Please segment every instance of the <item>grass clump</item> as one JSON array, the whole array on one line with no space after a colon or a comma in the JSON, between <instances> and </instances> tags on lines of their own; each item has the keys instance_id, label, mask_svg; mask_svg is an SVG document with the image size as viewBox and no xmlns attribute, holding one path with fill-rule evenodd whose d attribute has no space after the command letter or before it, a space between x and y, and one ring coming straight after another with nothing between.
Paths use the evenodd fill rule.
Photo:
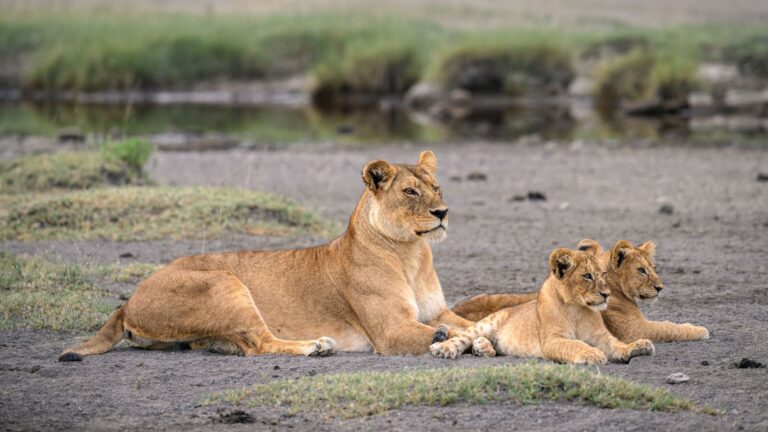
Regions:
<instances>
[{"instance_id":1,"label":"grass clump","mask_svg":"<svg viewBox=\"0 0 768 432\"><path fill-rule=\"evenodd\" d=\"M0 207L0 240L80 239L143 240L166 238L210 238L228 233L251 234L310 234L329 235L338 232L337 226L322 219L284 197L234 188L196 187L173 188L165 187L126 187L94 189L57 194L41 194L12 199L6 198Z\"/></svg>"},{"instance_id":2,"label":"grass clump","mask_svg":"<svg viewBox=\"0 0 768 432\"><path fill-rule=\"evenodd\" d=\"M280 381L217 393L205 400L206 404L226 403L247 406L271 406L286 407L293 413L309 410L325 413L332 417L346 418L373 415L408 406L446 406L460 403L475 404L510 402L521 404L533 404L544 401L562 401L597 407L662 411L699 410L692 402L676 397L664 389L633 383L623 379L596 374L586 369L571 366L530 362L516 365L487 366L476 368L452 368L399 372L363 372L335 374Z\"/></svg>"},{"instance_id":3,"label":"grass clump","mask_svg":"<svg viewBox=\"0 0 768 432\"><path fill-rule=\"evenodd\" d=\"M107 143L103 147L101 152L65 152L27 156L12 161L0 162L0 193L9 194L76 189L88 189L101 186L132 185L143 184L148 182L144 166L154 150L150 143L136 139Z\"/></svg>"},{"instance_id":4,"label":"grass clump","mask_svg":"<svg viewBox=\"0 0 768 432\"><path fill-rule=\"evenodd\" d=\"M16 256L5 252L0 252L0 293L2 297L0 304L0 329L20 328L49 329L63 331L78 331L89 330L103 323L113 308L105 302L108 296L107 292L94 287L90 281L88 272L81 267L73 264L57 263L41 259Z\"/></svg>"},{"instance_id":5,"label":"grass clump","mask_svg":"<svg viewBox=\"0 0 768 432\"><path fill-rule=\"evenodd\" d=\"M768 78L768 34L762 34L758 35L752 35L730 43L722 49L721 57L727 62L735 64L741 73L747 76L762 78Z\"/></svg>"},{"instance_id":6,"label":"grass clump","mask_svg":"<svg viewBox=\"0 0 768 432\"><path fill-rule=\"evenodd\" d=\"M629 54L607 63L599 70L596 78L595 97L596 105L601 111L612 112L626 104L642 102L654 102L659 104L662 109L678 109L687 105L687 97L698 85L694 64L684 59L680 59L663 56L647 50L636 50Z\"/></svg>"},{"instance_id":7,"label":"grass clump","mask_svg":"<svg viewBox=\"0 0 768 432\"><path fill-rule=\"evenodd\" d=\"M351 96L370 97L373 104L378 100L372 97L391 95L402 95L414 84L418 81L421 71L422 54L418 48L403 41L378 40L372 45L368 43L354 43L344 52L342 60L329 59L317 66L314 71L316 84L313 93L313 100L320 106L334 105L348 101Z\"/></svg>"},{"instance_id":8,"label":"grass clump","mask_svg":"<svg viewBox=\"0 0 768 432\"><path fill-rule=\"evenodd\" d=\"M506 37L502 35L488 35L482 37L470 39L447 50L442 54L432 68L439 84L448 89L459 88L479 93L503 93L513 95L518 95L530 92L559 93L565 91L575 75L570 55L564 47L557 43L545 39L533 38Z\"/></svg>"}]
</instances>

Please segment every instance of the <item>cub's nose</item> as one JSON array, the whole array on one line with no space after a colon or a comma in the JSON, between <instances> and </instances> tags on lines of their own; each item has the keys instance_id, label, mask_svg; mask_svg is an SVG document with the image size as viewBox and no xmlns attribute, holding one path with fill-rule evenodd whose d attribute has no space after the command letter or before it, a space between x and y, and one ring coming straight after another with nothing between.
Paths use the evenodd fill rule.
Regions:
<instances>
[{"instance_id":1,"label":"cub's nose","mask_svg":"<svg viewBox=\"0 0 768 432\"><path fill-rule=\"evenodd\" d=\"M654 288L657 292L658 293L665 287L662 285L658 285L660 286L654 286Z\"/></svg>"},{"instance_id":2,"label":"cub's nose","mask_svg":"<svg viewBox=\"0 0 768 432\"><path fill-rule=\"evenodd\" d=\"M601 292L600 294L603 298L604 301L608 301L607 300L609 296L609 293L605 293Z\"/></svg>"},{"instance_id":3,"label":"cub's nose","mask_svg":"<svg viewBox=\"0 0 768 432\"><path fill-rule=\"evenodd\" d=\"M448 208L443 208L439 209L431 209L430 212L431 214L441 220L445 218L448 213Z\"/></svg>"}]
</instances>

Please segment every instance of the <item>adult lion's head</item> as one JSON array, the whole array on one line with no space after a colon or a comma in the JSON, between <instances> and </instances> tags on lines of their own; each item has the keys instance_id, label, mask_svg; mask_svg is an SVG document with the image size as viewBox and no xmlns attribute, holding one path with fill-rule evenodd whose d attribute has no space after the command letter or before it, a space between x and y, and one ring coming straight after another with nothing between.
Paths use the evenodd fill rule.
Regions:
<instances>
[{"instance_id":1,"label":"adult lion's head","mask_svg":"<svg viewBox=\"0 0 768 432\"><path fill-rule=\"evenodd\" d=\"M603 310L607 307L607 303L610 291L606 285L603 272L597 260L593 251L577 251L564 248L560 248L552 252L549 260L551 274L562 283L558 285L559 294L565 303L588 307L597 311Z\"/></svg>"},{"instance_id":2,"label":"adult lion's head","mask_svg":"<svg viewBox=\"0 0 768 432\"><path fill-rule=\"evenodd\" d=\"M393 240L406 242L418 240L420 238L437 241L445 239L448 222L448 208L443 200L439 184L435 177L437 168L436 155L430 151L423 151L416 165L400 164L391 164L383 160L379 160L368 163L362 171L362 177L370 195L370 208L368 214L368 220L371 226L380 233Z\"/></svg>"}]
</instances>

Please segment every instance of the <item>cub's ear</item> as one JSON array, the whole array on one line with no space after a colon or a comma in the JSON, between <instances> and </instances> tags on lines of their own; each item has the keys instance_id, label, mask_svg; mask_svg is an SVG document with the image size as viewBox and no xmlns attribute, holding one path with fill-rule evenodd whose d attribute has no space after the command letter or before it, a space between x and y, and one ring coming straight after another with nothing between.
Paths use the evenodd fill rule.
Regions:
<instances>
[{"instance_id":1,"label":"cub's ear","mask_svg":"<svg viewBox=\"0 0 768 432\"><path fill-rule=\"evenodd\" d=\"M419 157L418 164L431 174L434 175L437 170L437 162L436 155L431 151L427 150L421 152Z\"/></svg>"},{"instance_id":2,"label":"cub's ear","mask_svg":"<svg viewBox=\"0 0 768 432\"><path fill-rule=\"evenodd\" d=\"M653 258L654 254L655 254L656 244L652 241L647 241L636 247L646 253L649 258Z\"/></svg>"},{"instance_id":3,"label":"cub's ear","mask_svg":"<svg viewBox=\"0 0 768 432\"><path fill-rule=\"evenodd\" d=\"M614 268L619 269L622 264L627 256L634 248L630 242L626 240L618 240L614 245L611 250L611 263Z\"/></svg>"},{"instance_id":4,"label":"cub's ear","mask_svg":"<svg viewBox=\"0 0 768 432\"><path fill-rule=\"evenodd\" d=\"M550 267L550 271L554 274L556 278L561 280L574 266L575 263L573 251L563 248L559 248L552 252L549 259Z\"/></svg>"},{"instance_id":5,"label":"cub's ear","mask_svg":"<svg viewBox=\"0 0 768 432\"><path fill-rule=\"evenodd\" d=\"M387 162L383 160L378 160L367 163L362 172L363 181L370 190L376 192L382 190L386 190L390 185L396 173L396 168L391 165Z\"/></svg>"},{"instance_id":6,"label":"cub's ear","mask_svg":"<svg viewBox=\"0 0 768 432\"><path fill-rule=\"evenodd\" d=\"M590 239L584 239L578 243L577 248L580 251L584 251L593 255L596 256L603 252L601 245L597 241Z\"/></svg>"}]
</instances>

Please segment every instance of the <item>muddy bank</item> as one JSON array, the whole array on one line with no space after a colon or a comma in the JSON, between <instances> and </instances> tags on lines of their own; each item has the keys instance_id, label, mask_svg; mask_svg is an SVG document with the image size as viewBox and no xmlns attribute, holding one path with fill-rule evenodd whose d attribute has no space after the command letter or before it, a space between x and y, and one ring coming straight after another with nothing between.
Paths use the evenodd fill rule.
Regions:
<instances>
[{"instance_id":1,"label":"muddy bank","mask_svg":"<svg viewBox=\"0 0 768 432\"><path fill-rule=\"evenodd\" d=\"M530 146L468 143L462 146L436 146L441 184L451 211L448 239L434 247L436 266L449 304L474 293L532 290L546 278L546 259L553 247L573 245L586 236L610 243L622 237L637 243L649 239L658 241L657 266L667 288L657 302L645 311L651 319L704 324L714 335L710 341L657 345L656 356L633 359L629 365L608 364L599 371L670 389L674 393L723 410L724 416L608 410L557 403L526 407L507 404L404 409L378 416L347 421L327 420L320 412L288 416L278 407L244 409L255 418L254 427L268 429L411 429L415 423L423 429L639 430L654 429L709 430L765 430L768 425L768 369L738 369L731 366L745 357L768 364L768 297L764 291L768 273L768 211L768 183L756 180L759 172L768 172L768 151L727 148L692 149L688 147L610 147L587 144ZM107 429L196 430L244 427L219 424L218 406L199 407L199 399L214 391L299 376L358 370L394 370L518 362L510 358L476 359L468 355L455 362L422 357L382 357L371 354L343 354L323 359L268 356L253 358L230 357L197 352L145 352L122 347L106 355L86 358L81 364L58 364L54 358L78 336L42 331L0 331L0 421L7 430ZM158 153L153 164L153 175L163 184L225 184L286 194L333 219L346 220L363 188L358 172L368 160L415 161L421 147L391 146L362 150L343 149ZM113 262L124 252L134 253L143 261L162 262L178 255L201 252L201 242L169 243L41 242L2 244L4 250L55 254L65 259ZM205 251L305 246L323 239L241 238L207 242ZM663 381L671 372L685 372L692 380L673 387Z\"/></svg>"}]
</instances>

